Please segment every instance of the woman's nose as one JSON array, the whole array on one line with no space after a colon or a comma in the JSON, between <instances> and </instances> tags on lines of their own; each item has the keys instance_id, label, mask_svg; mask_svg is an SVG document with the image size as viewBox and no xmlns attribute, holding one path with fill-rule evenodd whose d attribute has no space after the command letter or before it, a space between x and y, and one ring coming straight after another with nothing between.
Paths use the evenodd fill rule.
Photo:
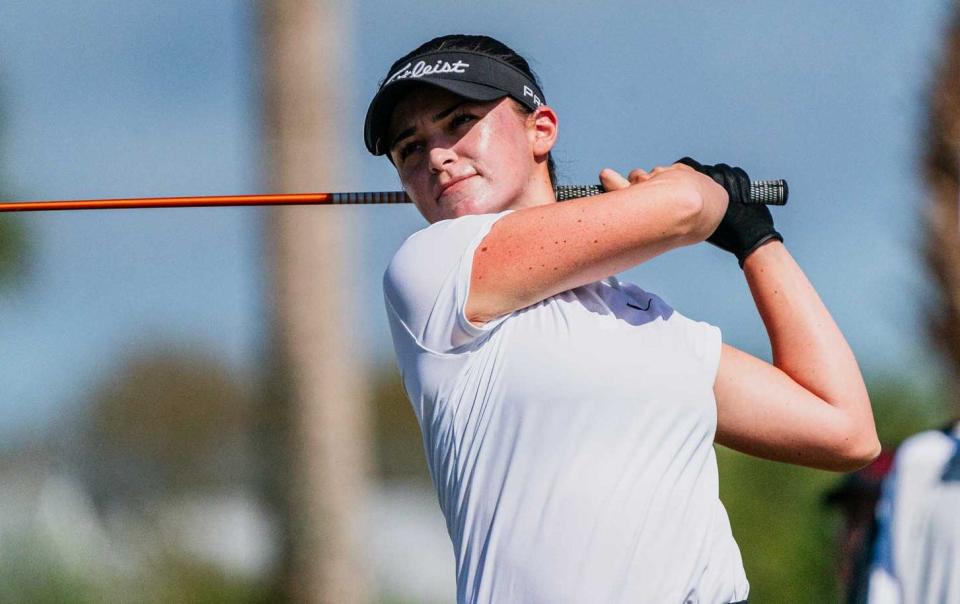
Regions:
<instances>
[{"instance_id":1,"label":"woman's nose","mask_svg":"<svg viewBox=\"0 0 960 604\"><path fill-rule=\"evenodd\" d=\"M431 172L437 173L441 172L448 164L454 163L457 157L452 148L444 146L438 146L431 148L429 154Z\"/></svg>"}]
</instances>

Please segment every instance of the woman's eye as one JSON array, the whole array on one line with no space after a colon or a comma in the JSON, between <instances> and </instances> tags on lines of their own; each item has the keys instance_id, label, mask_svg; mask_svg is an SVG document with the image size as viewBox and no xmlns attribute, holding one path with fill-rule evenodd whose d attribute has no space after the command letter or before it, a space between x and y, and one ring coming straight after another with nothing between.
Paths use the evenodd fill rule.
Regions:
<instances>
[{"instance_id":1,"label":"woman's eye","mask_svg":"<svg viewBox=\"0 0 960 604\"><path fill-rule=\"evenodd\" d=\"M415 143L410 143L402 147L399 155L401 160L405 159L420 147L420 143L414 142Z\"/></svg>"},{"instance_id":2,"label":"woman's eye","mask_svg":"<svg viewBox=\"0 0 960 604\"><path fill-rule=\"evenodd\" d=\"M474 116L469 114L460 114L453 118L452 123L454 126L458 126L468 122L475 118Z\"/></svg>"}]
</instances>

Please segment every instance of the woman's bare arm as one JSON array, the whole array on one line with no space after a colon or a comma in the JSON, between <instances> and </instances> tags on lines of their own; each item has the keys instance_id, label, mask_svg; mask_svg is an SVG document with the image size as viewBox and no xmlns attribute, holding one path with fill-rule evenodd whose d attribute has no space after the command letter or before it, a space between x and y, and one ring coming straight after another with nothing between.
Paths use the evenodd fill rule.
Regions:
<instances>
[{"instance_id":1,"label":"woman's bare arm","mask_svg":"<svg viewBox=\"0 0 960 604\"><path fill-rule=\"evenodd\" d=\"M623 187L601 195L517 210L497 221L476 250L473 261L470 289L465 309L467 318L477 325L518 309L524 308L556 294L618 273L671 249L702 241L716 228L726 208L726 192L709 178L685 166L676 164L668 168L659 168L648 175L640 169L631 173L629 182L610 170L601 176L608 188Z\"/></svg>"},{"instance_id":2,"label":"woman's bare arm","mask_svg":"<svg viewBox=\"0 0 960 604\"><path fill-rule=\"evenodd\" d=\"M876 458L880 450L869 399L857 362L848 344L813 287L782 243L772 240L748 256L743 267L750 289L769 336L773 355L773 365L724 344L714 388L717 402L718 423L716 442L751 455L829 470L850 471L863 466Z\"/></svg>"}]
</instances>

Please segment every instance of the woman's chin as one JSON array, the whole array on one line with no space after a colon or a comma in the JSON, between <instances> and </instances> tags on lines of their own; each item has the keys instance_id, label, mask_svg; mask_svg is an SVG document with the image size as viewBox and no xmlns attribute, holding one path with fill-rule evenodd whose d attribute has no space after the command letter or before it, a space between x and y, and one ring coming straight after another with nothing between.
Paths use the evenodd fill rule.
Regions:
<instances>
[{"instance_id":1,"label":"woman's chin","mask_svg":"<svg viewBox=\"0 0 960 604\"><path fill-rule=\"evenodd\" d=\"M483 208L484 204L474 196L463 196L462 198L446 201L446 205L443 209L443 214L445 218L454 218L466 215L479 214L485 213Z\"/></svg>"}]
</instances>

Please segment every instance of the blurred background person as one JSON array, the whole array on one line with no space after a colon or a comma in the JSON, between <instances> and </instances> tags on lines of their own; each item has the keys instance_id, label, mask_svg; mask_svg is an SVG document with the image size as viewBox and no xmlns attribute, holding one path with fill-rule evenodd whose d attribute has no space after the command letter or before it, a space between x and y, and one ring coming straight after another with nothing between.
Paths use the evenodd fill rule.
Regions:
<instances>
[{"instance_id":1,"label":"blurred background person","mask_svg":"<svg viewBox=\"0 0 960 604\"><path fill-rule=\"evenodd\" d=\"M939 604L960 602L960 474L960 420L938 430L924 431L905 440L896 453L891 471L884 481L876 515L877 535L872 549L868 602L872 604Z\"/></svg>"}]
</instances>

